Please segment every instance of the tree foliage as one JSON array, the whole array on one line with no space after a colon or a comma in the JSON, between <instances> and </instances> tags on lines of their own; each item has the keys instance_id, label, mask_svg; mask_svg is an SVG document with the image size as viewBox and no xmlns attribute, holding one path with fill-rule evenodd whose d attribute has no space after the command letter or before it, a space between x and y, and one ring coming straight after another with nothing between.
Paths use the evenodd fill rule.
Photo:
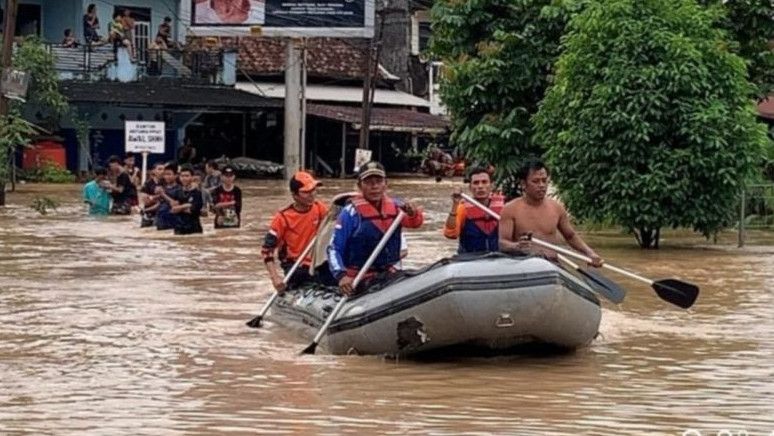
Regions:
<instances>
[{"instance_id":1,"label":"tree foliage","mask_svg":"<svg viewBox=\"0 0 774 436\"><path fill-rule=\"evenodd\" d=\"M494 164L501 180L513 175L524 156L538 151L531 140L532 132L530 119L544 95L552 67L558 55L560 38L570 13L578 8L579 1L537 0L437 0L432 8L433 34L431 45L431 53L444 62L445 72L441 82L441 98L451 114L453 125L452 142L470 159Z\"/></svg>"},{"instance_id":2,"label":"tree foliage","mask_svg":"<svg viewBox=\"0 0 774 436\"><path fill-rule=\"evenodd\" d=\"M547 146L554 179L565 202L576 217L587 220L615 222L633 231L643 247L657 247L661 227L691 227L708 237L732 222L738 193L747 179L759 169L760 156L767 141L765 127L757 123L744 61L730 51L725 32L717 28L717 9L706 9L691 0L598 0L591 3L569 23L563 53L558 61L555 85L551 87L535 120L538 141Z\"/></svg>"},{"instance_id":3,"label":"tree foliage","mask_svg":"<svg viewBox=\"0 0 774 436\"><path fill-rule=\"evenodd\" d=\"M49 127L53 127L68 110L67 100L59 91L57 74L53 55L47 51L42 43L37 38L25 38L15 51L12 62L13 68L27 72L31 78L26 102L11 101L8 117L0 118L0 192L0 206L4 205L5 198L4 193L5 185L8 179L8 168L16 148L27 144L35 133L31 125L24 120L21 115L21 109L27 105L45 109L49 115Z\"/></svg>"},{"instance_id":4,"label":"tree foliage","mask_svg":"<svg viewBox=\"0 0 774 436\"><path fill-rule=\"evenodd\" d=\"M27 95L27 100L24 104L45 109L48 113L52 124L58 123L60 117L67 113L69 108L67 100L59 90L59 83L58 76L55 66L55 59L53 54L48 51L38 38L27 37L19 46L14 55L13 62L14 68L25 71L31 76L31 80Z\"/></svg>"},{"instance_id":5,"label":"tree foliage","mask_svg":"<svg viewBox=\"0 0 774 436\"><path fill-rule=\"evenodd\" d=\"M719 26L726 29L735 42L734 51L744 58L748 63L749 78L756 86L756 96L762 98L774 92L774 38L774 2L770 0L700 0L701 3L707 6L721 9L723 13L723 18L717 22Z\"/></svg>"}]
</instances>

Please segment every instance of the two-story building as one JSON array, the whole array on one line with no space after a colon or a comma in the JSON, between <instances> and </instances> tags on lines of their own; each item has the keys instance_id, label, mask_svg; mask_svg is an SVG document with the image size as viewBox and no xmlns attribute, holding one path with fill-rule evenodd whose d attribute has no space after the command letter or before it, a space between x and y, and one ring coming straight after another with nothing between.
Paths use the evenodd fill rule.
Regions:
<instances>
[{"instance_id":1,"label":"two-story building","mask_svg":"<svg viewBox=\"0 0 774 436\"><path fill-rule=\"evenodd\" d=\"M268 38L187 38L187 27L178 17L183 0L20 0L17 24L17 35L39 35L56 56L61 88L81 118L85 118L91 130L89 150L79 148L73 121L63 119L59 134L64 138L70 170L86 170L89 158L98 162L123 151L123 123L127 120L164 120L167 125L167 152L159 158L172 159L184 136L192 137L200 157L243 156L276 161L283 160L284 40ZM411 29L421 28L407 0L385 5L378 19L384 19L381 59L374 93L370 142L376 156L395 170L403 170L405 152L444 138L449 122L437 114L428 98L427 73L411 75L409 70L419 56L419 34ZM338 174L349 168L361 124L362 89L365 72L366 41L353 39L310 38L305 41L307 52L306 163L320 171ZM106 37L113 13L128 10L134 19L133 44L136 55L132 59L126 49L115 51L110 44L83 45L84 15L92 3L96 9L100 36ZM153 43L156 31L166 17L172 18L173 49L156 50ZM71 29L82 46L67 49L60 45L65 29ZM33 121L45 119L45 107L28 114ZM400 76L389 69L398 68Z\"/></svg>"}]
</instances>

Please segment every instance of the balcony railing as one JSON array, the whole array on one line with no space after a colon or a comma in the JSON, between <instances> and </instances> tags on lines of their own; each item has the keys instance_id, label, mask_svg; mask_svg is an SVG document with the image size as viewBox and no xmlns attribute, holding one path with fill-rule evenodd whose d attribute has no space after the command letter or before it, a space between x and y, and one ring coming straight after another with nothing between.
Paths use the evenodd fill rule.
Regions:
<instances>
[{"instance_id":1,"label":"balcony railing","mask_svg":"<svg viewBox=\"0 0 774 436\"><path fill-rule=\"evenodd\" d=\"M138 53L136 59L131 61L130 67L137 70L136 78L140 79L145 76L186 79L198 83L217 83L222 80L222 73L224 66L224 51L220 49L181 49L175 48L165 49L149 48L142 53ZM96 80L106 77L109 66L118 64L120 59L128 59L128 56L117 56L112 44L94 45L90 47L82 45L76 48L68 48L58 44L47 44L47 48L55 57L55 67L61 79L88 80Z\"/></svg>"}]
</instances>

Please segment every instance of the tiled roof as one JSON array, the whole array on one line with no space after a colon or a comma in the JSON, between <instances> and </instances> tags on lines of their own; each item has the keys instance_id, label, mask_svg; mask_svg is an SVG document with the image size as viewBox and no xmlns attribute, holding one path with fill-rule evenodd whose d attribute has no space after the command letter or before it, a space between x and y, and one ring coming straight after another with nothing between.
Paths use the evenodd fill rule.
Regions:
<instances>
[{"instance_id":1,"label":"tiled roof","mask_svg":"<svg viewBox=\"0 0 774 436\"><path fill-rule=\"evenodd\" d=\"M339 79L362 79L365 74L365 57L367 53L367 39L307 38L307 48L308 76L313 77ZM259 37L244 37L238 38L225 37L219 38L218 47L239 49L238 65L241 73L253 75L276 75L284 73L285 53L285 40L277 38ZM193 37L189 39L189 46L201 46L205 45L207 38ZM382 68L379 76L384 79L389 79L391 74Z\"/></svg>"},{"instance_id":2,"label":"tiled roof","mask_svg":"<svg viewBox=\"0 0 774 436\"><path fill-rule=\"evenodd\" d=\"M444 117L407 109L374 107L371 111L371 118L370 125L373 130L404 131L412 131L430 133L441 133L447 130L450 125L449 121ZM307 104L307 114L353 124L360 124L362 119L362 111L360 107L337 105L313 104Z\"/></svg>"},{"instance_id":3,"label":"tiled roof","mask_svg":"<svg viewBox=\"0 0 774 436\"><path fill-rule=\"evenodd\" d=\"M165 80L145 80L147 81L125 83L106 81L91 82L77 81L63 81L59 83L60 91L72 102L92 102L112 104L137 105L158 105L205 108L238 108L249 109L253 108L282 107L282 101L265 98L229 87L209 86L184 86L177 82Z\"/></svg>"}]
</instances>

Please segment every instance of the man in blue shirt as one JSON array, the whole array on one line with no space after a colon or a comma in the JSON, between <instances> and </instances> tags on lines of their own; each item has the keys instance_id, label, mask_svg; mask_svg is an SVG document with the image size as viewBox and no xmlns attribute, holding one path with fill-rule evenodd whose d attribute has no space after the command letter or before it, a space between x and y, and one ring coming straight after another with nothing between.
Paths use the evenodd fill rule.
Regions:
<instances>
[{"instance_id":1,"label":"man in blue shirt","mask_svg":"<svg viewBox=\"0 0 774 436\"><path fill-rule=\"evenodd\" d=\"M89 205L89 215L108 215L110 211L110 201L111 197L108 191L109 187L109 182L107 179L107 171L103 168L95 168L95 178L83 186L83 201Z\"/></svg>"},{"instance_id":2,"label":"man in blue shirt","mask_svg":"<svg viewBox=\"0 0 774 436\"><path fill-rule=\"evenodd\" d=\"M333 235L327 250L329 265L333 277L338 281L341 291L346 295L354 294L353 283L356 275L378 244L384 234L398 215L398 209L404 209L406 216L388 241L365 276L367 282L378 276L394 272L401 259L401 227L418 228L423 224L423 211L410 203L399 200L386 195L387 185L386 174L383 166L377 162L369 162L360 169L357 185L361 193L351 199L351 203L342 209L338 217Z\"/></svg>"}]
</instances>

